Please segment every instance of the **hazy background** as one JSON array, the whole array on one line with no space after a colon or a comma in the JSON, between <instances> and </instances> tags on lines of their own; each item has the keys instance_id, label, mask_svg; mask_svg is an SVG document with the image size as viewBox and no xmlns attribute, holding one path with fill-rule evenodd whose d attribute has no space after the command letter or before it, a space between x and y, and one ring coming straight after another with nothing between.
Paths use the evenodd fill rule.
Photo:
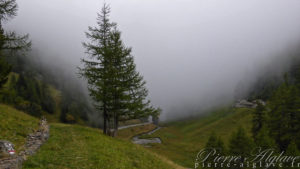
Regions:
<instances>
[{"instance_id":1,"label":"hazy background","mask_svg":"<svg viewBox=\"0 0 300 169\"><path fill-rule=\"evenodd\" d=\"M111 20L118 23L119 28L122 32L123 39L127 46L133 47L133 53L139 71L144 75L152 102L156 106L160 106L163 110L162 120L190 115L216 105L229 103L233 100L235 88L241 81L245 86L245 91L268 66L274 68L279 72L285 69L275 64L285 65L284 62L288 63L287 55L283 54L292 45L300 40L300 0L163 0L111 0L106 2L111 5ZM88 27L95 25L97 15L104 2L100 0L17 0L19 7L18 15L13 21L6 24L7 28L15 30L21 33L29 33L33 43L33 51L38 52L43 62L64 68L75 80L77 71L76 67L80 65L80 59L85 55L81 43L86 40L84 33Z\"/></svg>"}]
</instances>

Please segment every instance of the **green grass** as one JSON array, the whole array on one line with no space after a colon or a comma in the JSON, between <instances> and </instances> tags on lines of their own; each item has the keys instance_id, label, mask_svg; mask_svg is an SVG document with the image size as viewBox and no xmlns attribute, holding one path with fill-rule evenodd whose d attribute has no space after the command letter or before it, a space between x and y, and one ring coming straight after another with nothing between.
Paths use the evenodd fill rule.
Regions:
<instances>
[{"instance_id":1,"label":"green grass","mask_svg":"<svg viewBox=\"0 0 300 169\"><path fill-rule=\"evenodd\" d=\"M18 151L22 150L26 140L27 135L34 132L38 127L38 124L39 120L24 113L13 108L9 106L0 104L0 140L7 140L11 142L15 145L15 149Z\"/></svg>"},{"instance_id":2,"label":"green grass","mask_svg":"<svg viewBox=\"0 0 300 169\"><path fill-rule=\"evenodd\" d=\"M133 144L127 141L109 137L102 134L100 130L84 127L77 125L52 124L50 129L51 135L47 143L43 145L38 153L30 158L24 163L24 168L36 169L40 168L45 169L54 169L75 168L86 169L125 168L131 169L164 168L164 169L175 168L161 160L155 155L142 147Z\"/></svg>"},{"instance_id":3,"label":"green grass","mask_svg":"<svg viewBox=\"0 0 300 169\"><path fill-rule=\"evenodd\" d=\"M29 157L27 161L24 164L23 168L28 169L78 169L108 169L112 168L125 169L144 169L161 168L165 169L182 168L176 165L162 157L140 146L133 144L129 141L125 141L124 139L113 138L103 135L101 130L91 128L78 125L69 125L57 123L50 124L50 138L40 149L34 156ZM16 145L17 150L21 150L26 140L27 135L34 132L38 127L39 120L13 108L9 106L0 104L0 139L2 139L10 141Z\"/></svg>"},{"instance_id":4,"label":"green grass","mask_svg":"<svg viewBox=\"0 0 300 169\"><path fill-rule=\"evenodd\" d=\"M131 143L122 139L108 137L103 135L100 130L90 128L77 125L68 125L56 123L51 124L50 134L50 138L34 156L30 157L24 164L24 168L33 169L46 169L85 168L89 169L106 168L125 168L132 169L136 168L140 169L147 168L161 168L165 169L172 168L182 168L174 164L167 159L169 159L178 164L187 167L193 167L196 154L204 147L210 135L213 131L222 138L227 146L232 132L236 130L238 126L242 126L250 133L252 115L253 109L248 109L244 108L234 109L229 108L213 112L196 119L182 121L169 123L163 128L152 135L152 137L161 137L163 144L153 144L149 150L137 145ZM22 145L24 145L27 135L37 128L39 120L5 105L0 105L0 139L4 139L13 142L18 150L22 149ZM137 131L125 130L124 136L130 135L127 132L134 133ZM137 129L138 132L145 129Z\"/></svg>"},{"instance_id":5,"label":"green grass","mask_svg":"<svg viewBox=\"0 0 300 169\"><path fill-rule=\"evenodd\" d=\"M193 167L195 158L197 154L205 145L210 135L213 131L222 138L227 146L231 134L237 129L238 125L244 127L250 135L251 122L252 118L252 113L253 109L249 109L243 108L235 109L229 108L220 110L193 120L187 120L180 122L174 122L166 124L166 126L152 135L150 137L161 137L163 144L154 144L149 149L159 154L168 158L176 163L185 167Z\"/></svg>"}]
</instances>

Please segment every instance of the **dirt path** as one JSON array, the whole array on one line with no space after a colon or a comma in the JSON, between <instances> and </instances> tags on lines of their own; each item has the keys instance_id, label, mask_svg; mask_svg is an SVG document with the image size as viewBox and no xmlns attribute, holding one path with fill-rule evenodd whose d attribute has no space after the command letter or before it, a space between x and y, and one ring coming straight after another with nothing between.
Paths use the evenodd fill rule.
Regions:
<instances>
[{"instance_id":1,"label":"dirt path","mask_svg":"<svg viewBox=\"0 0 300 169\"><path fill-rule=\"evenodd\" d=\"M120 130L133 127L141 126L149 124L151 124L151 122L145 122L147 123L142 123L130 125L118 127L118 130Z\"/></svg>"},{"instance_id":2,"label":"dirt path","mask_svg":"<svg viewBox=\"0 0 300 169\"><path fill-rule=\"evenodd\" d=\"M150 135L154 133L160 129L162 127L157 127L157 128L153 130L146 133L135 136L132 138L132 142L136 144L146 145L148 144L157 143L161 144L162 143L161 139L157 137L153 138L146 139L142 139L139 137L146 135Z\"/></svg>"}]
</instances>

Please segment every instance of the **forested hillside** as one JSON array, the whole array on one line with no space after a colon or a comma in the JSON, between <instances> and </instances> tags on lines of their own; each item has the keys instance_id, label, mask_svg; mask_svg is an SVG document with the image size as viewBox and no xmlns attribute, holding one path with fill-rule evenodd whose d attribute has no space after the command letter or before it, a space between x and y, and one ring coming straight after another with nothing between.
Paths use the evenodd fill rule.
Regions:
<instances>
[{"instance_id":1,"label":"forested hillside","mask_svg":"<svg viewBox=\"0 0 300 169\"><path fill-rule=\"evenodd\" d=\"M0 102L3 103L12 105L18 109L37 117L46 116L52 121L58 121L70 123L78 123L85 124L88 120L88 114L92 112L92 107L88 104L88 100L82 90L74 90L80 86L77 81L70 81L64 73L62 69L55 69L55 71L48 71L50 70L46 65L39 61L40 56L35 55L31 50L31 43L29 34L21 35L12 30L5 30L2 24L8 22L16 16L18 11L18 6L15 0L0 1Z\"/></svg>"},{"instance_id":2,"label":"forested hillside","mask_svg":"<svg viewBox=\"0 0 300 169\"><path fill-rule=\"evenodd\" d=\"M92 108L88 103L88 97L80 90L74 90L81 87L76 81L68 81L67 78L62 75L56 75L44 68L42 64L35 64L30 61L35 56L25 56L13 55L8 57L7 58L8 62L12 67L12 72L9 74L8 79L1 90L0 97L1 102L15 106L16 108L36 117L46 116L51 121L70 123L76 123L85 124L88 120L88 114L92 112ZM55 73L60 72L57 69Z\"/></svg>"},{"instance_id":3,"label":"forested hillside","mask_svg":"<svg viewBox=\"0 0 300 169\"><path fill-rule=\"evenodd\" d=\"M250 152L255 153L258 148L262 148L262 150L271 149L276 156L283 152L284 155L295 156L300 155L300 98L300 63L299 61L300 55L295 55L292 66L280 77L276 76L265 76L258 81L256 83L252 90L244 99L251 100L258 105L254 108L227 108L214 111L192 119L183 120L175 122L166 123L163 128L154 134L146 137L158 137L162 140L162 144L154 144L148 149L165 156L177 163L186 167L191 167L195 166L197 153L205 148L210 149L215 148L217 153L225 156L234 155L242 155L242 157L251 157ZM220 163L216 163L212 157L206 160L203 167L200 161L197 168L211 168L220 169ZM252 167L240 167L238 166L233 168L241 169L250 168ZM246 163L242 158L238 163ZM269 167L276 169L277 165ZM266 102L259 101L255 99L261 99ZM290 166L289 162L284 164ZM214 164L218 164L218 166L213 166ZM210 167L206 166L210 163Z\"/></svg>"},{"instance_id":4,"label":"forested hillside","mask_svg":"<svg viewBox=\"0 0 300 169\"><path fill-rule=\"evenodd\" d=\"M213 147L218 148L217 152L226 155L230 155L241 154L243 158L238 161L241 163L247 163L247 157L251 157L253 154L267 150L271 151L273 155L298 156L300 155L300 108L300 61L299 63L300 56L297 52L292 59L292 65L281 77L265 76L265 79L256 82L255 88L253 90L248 96L248 100L255 99L262 99L266 101L266 103L259 101L256 102L257 106L251 114L251 129L249 134L249 128L245 128L240 125L236 125L234 130L230 131L232 133L230 138L225 139L217 132L212 132L204 147L208 148ZM280 164L292 169L290 162L285 161ZM279 163L278 161L269 166L271 168L278 168ZM245 168L251 168L251 166L243 167L245 166L235 166L234 168L240 169ZM206 164L209 163L214 163L212 159L208 159ZM269 165L267 161L263 161L261 165ZM218 166L211 167L207 166L203 168L218 168Z\"/></svg>"}]
</instances>

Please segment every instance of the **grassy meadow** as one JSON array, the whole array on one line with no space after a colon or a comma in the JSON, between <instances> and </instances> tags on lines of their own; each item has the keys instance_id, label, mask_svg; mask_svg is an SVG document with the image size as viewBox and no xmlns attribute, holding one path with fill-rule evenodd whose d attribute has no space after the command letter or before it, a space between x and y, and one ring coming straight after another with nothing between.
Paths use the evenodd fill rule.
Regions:
<instances>
[{"instance_id":1,"label":"grassy meadow","mask_svg":"<svg viewBox=\"0 0 300 169\"><path fill-rule=\"evenodd\" d=\"M24 148L23 146L25 143L27 135L34 132L38 127L39 120L31 116L6 105L0 104L0 140L8 140L14 144L15 146L16 151L18 152Z\"/></svg>"},{"instance_id":2,"label":"grassy meadow","mask_svg":"<svg viewBox=\"0 0 300 169\"><path fill-rule=\"evenodd\" d=\"M25 169L78 169L108 169L112 168L127 169L144 169L161 168L166 169L181 168L165 158L158 155L138 145L132 144L130 141L119 138L113 138L103 135L101 130L82 126L80 125L70 125L58 123L50 123L50 138L35 155L29 157L22 167ZM16 147L16 151L20 151L25 143L27 135L34 132L38 127L38 119L24 113L6 105L0 105L0 139L11 141ZM135 132L123 130L128 134L134 135ZM152 126L146 126L148 130ZM140 131L136 129L132 131Z\"/></svg>"},{"instance_id":3,"label":"grassy meadow","mask_svg":"<svg viewBox=\"0 0 300 169\"><path fill-rule=\"evenodd\" d=\"M152 144L151 147L146 149L141 146L132 144L130 140L133 136L153 130L156 126L151 124L120 130L117 138L113 138L103 135L101 130L77 125L70 125L58 123L50 123L50 138L35 155L30 157L24 164L24 168L33 169L54 169L77 168L95 169L99 168L115 168L134 169L161 168L165 169L172 168L193 167L196 154L204 147L211 133L214 132L223 139L226 145L232 133L238 126L242 126L250 133L252 115L253 109L241 108L227 108L210 113L194 119L168 123L162 128L150 136L142 136L145 137L161 137L163 144ZM37 129L39 120L7 105L0 105L0 139L4 139L13 142L16 146L17 151L22 149L27 135Z\"/></svg>"},{"instance_id":4,"label":"grassy meadow","mask_svg":"<svg viewBox=\"0 0 300 169\"><path fill-rule=\"evenodd\" d=\"M106 168L143 169L162 168L166 169L177 168L160 159L156 155L141 147L133 144L127 141L116 139L103 135L100 130L90 128L77 125L51 124L51 129L50 127L51 135L47 143L43 145L39 152L35 155L29 158L24 164L24 168L29 169L37 169L41 168L46 169L62 169L66 168L95 169Z\"/></svg>"},{"instance_id":5,"label":"grassy meadow","mask_svg":"<svg viewBox=\"0 0 300 169\"><path fill-rule=\"evenodd\" d=\"M237 127L241 126L246 129L250 136L251 122L253 109L241 108L229 108L227 109L222 109L195 119L178 122L174 122L165 124L165 126L151 136L144 136L147 137L160 137L162 141L162 144L154 144L148 149L168 158L176 163L185 167L194 167L194 161L198 152L204 147L208 139L212 132L215 132L217 136L221 137L227 146L232 132L236 131Z\"/></svg>"}]
</instances>

